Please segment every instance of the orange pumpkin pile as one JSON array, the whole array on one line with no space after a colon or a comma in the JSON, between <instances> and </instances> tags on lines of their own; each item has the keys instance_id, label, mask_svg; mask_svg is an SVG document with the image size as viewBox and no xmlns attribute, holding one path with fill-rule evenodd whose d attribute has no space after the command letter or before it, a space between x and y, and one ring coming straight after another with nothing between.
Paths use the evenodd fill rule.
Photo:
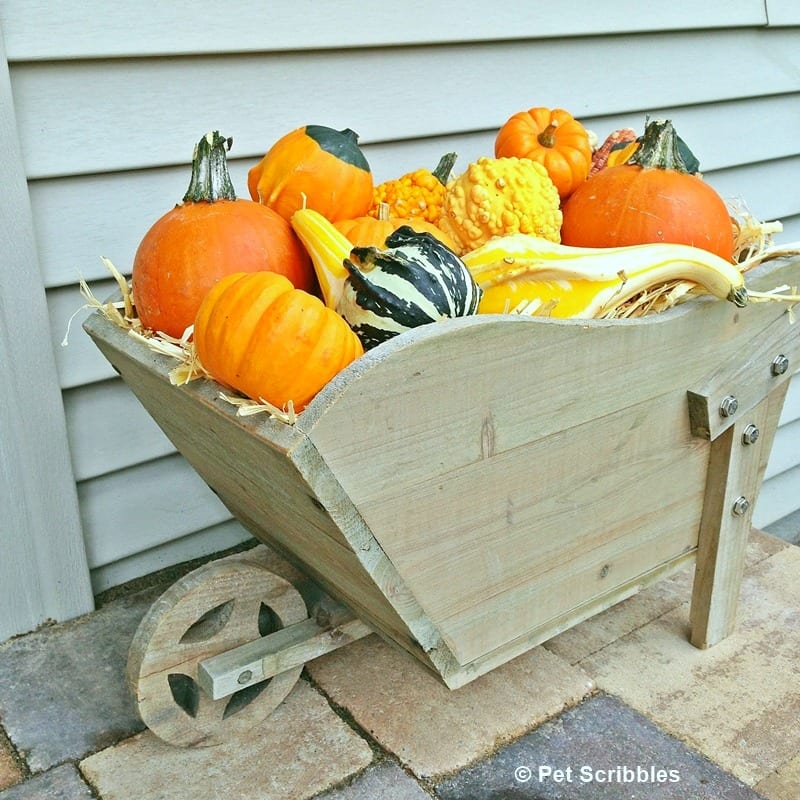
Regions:
<instances>
[{"instance_id":1,"label":"orange pumpkin pile","mask_svg":"<svg viewBox=\"0 0 800 800\"><path fill-rule=\"evenodd\" d=\"M433 236L459 256L492 238L522 233L577 247L601 248L650 243L689 244L733 260L733 227L726 204L701 177L694 157L667 121L649 122L641 137L629 128L613 132L599 149L588 130L565 109L534 107L511 115L497 130L493 158L480 157L457 176L450 176L456 153L448 153L433 173L419 168L376 186L356 133L313 124L294 129L278 139L248 172L249 200L236 198L224 154L231 143L216 132L205 135L195 148L190 185L181 203L165 213L146 233L134 257L131 286L138 316L144 327L177 338L193 333L195 349L205 369L221 383L255 400L301 410L336 373L364 353L360 342L324 291L327 306L318 298L333 276L341 283L348 246L383 248L388 236L404 225ZM316 211L336 230L314 248L298 237L290 221L302 209ZM319 258L329 258L330 273L323 278Z\"/></svg>"}]
</instances>

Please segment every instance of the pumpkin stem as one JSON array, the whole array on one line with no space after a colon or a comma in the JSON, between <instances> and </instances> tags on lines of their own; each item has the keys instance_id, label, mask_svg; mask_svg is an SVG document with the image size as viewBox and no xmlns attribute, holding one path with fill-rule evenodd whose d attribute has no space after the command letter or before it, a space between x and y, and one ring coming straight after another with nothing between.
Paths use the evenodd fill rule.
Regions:
<instances>
[{"instance_id":1,"label":"pumpkin stem","mask_svg":"<svg viewBox=\"0 0 800 800\"><path fill-rule=\"evenodd\" d=\"M224 138L217 130L206 134L195 146L192 161L192 173L189 186L183 198L183 202L214 202L218 200L237 200L227 164L226 151L232 144L232 138Z\"/></svg>"},{"instance_id":2,"label":"pumpkin stem","mask_svg":"<svg viewBox=\"0 0 800 800\"><path fill-rule=\"evenodd\" d=\"M380 221L388 221L390 217L389 215L390 211L390 207L388 203L384 202L380 202L378 205L377 214L377 219Z\"/></svg>"},{"instance_id":3,"label":"pumpkin stem","mask_svg":"<svg viewBox=\"0 0 800 800\"><path fill-rule=\"evenodd\" d=\"M639 147L627 161L628 165L637 165L643 168L657 168L689 174L690 171L680 151L677 135L670 120L654 120L648 121Z\"/></svg>"},{"instance_id":4,"label":"pumpkin stem","mask_svg":"<svg viewBox=\"0 0 800 800\"><path fill-rule=\"evenodd\" d=\"M542 147L553 148L556 143L556 137L555 135L558 125L557 121L553 121L538 135L537 140Z\"/></svg>"},{"instance_id":5,"label":"pumpkin stem","mask_svg":"<svg viewBox=\"0 0 800 800\"><path fill-rule=\"evenodd\" d=\"M442 185L446 186L458 155L454 152L443 155L437 166L432 172Z\"/></svg>"}]
</instances>

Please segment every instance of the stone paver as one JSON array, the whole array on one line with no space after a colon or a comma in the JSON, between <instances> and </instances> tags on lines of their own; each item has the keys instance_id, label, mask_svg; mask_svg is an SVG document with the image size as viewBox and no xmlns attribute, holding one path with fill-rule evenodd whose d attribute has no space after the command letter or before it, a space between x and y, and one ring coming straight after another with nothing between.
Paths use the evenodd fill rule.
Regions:
<instances>
[{"instance_id":1,"label":"stone paver","mask_svg":"<svg viewBox=\"0 0 800 800\"><path fill-rule=\"evenodd\" d=\"M380 799L393 800L430 800L430 794L425 791L416 780L395 763L384 761L369 768L348 785L340 788L334 789L317 796L316 800L376 800Z\"/></svg>"},{"instance_id":2,"label":"stone paver","mask_svg":"<svg viewBox=\"0 0 800 800\"><path fill-rule=\"evenodd\" d=\"M66 760L83 757L143 728L125 683L125 669L128 648L137 625L159 590L152 589L119 600L87 616L13 640L0 647L0 717L9 737L34 772L40 772Z\"/></svg>"},{"instance_id":3,"label":"stone paver","mask_svg":"<svg viewBox=\"0 0 800 800\"><path fill-rule=\"evenodd\" d=\"M325 699L305 681L300 681L285 700L262 725L249 735L216 747L202 748L179 748L166 744L146 731L85 759L80 764L81 771L103 800L141 800L146 797L161 800L218 800L222 798L245 798L249 800L303 800L342 782L368 766L374 757L370 746L335 714Z\"/></svg>"},{"instance_id":4,"label":"stone paver","mask_svg":"<svg viewBox=\"0 0 800 800\"><path fill-rule=\"evenodd\" d=\"M586 696L594 688L585 674L543 648L537 648L459 689L452 691L410 656L373 635L311 662L307 667L314 680L338 705L343 706L364 729L419 777L427 778L456 770L487 754L500 744L520 735Z\"/></svg>"},{"instance_id":5,"label":"stone paver","mask_svg":"<svg viewBox=\"0 0 800 800\"><path fill-rule=\"evenodd\" d=\"M596 680L599 688L617 695L671 733L683 739L752 786L800 753L800 583L800 548L788 546L749 570L743 582L736 632L727 639L708 650L699 650L688 644L689 607L687 603L613 643L579 663Z\"/></svg>"},{"instance_id":6,"label":"stone paver","mask_svg":"<svg viewBox=\"0 0 800 800\"><path fill-rule=\"evenodd\" d=\"M10 744L1 730L0 733L0 792L8 787L21 781L24 775L22 769L15 759Z\"/></svg>"},{"instance_id":7,"label":"stone paver","mask_svg":"<svg viewBox=\"0 0 800 800\"><path fill-rule=\"evenodd\" d=\"M0 791L0 800L92 800L93 796L89 788L82 779L74 765L70 764L65 764L35 775L25 782L12 787L4 792Z\"/></svg>"},{"instance_id":8,"label":"stone paver","mask_svg":"<svg viewBox=\"0 0 800 800\"><path fill-rule=\"evenodd\" d=\"M678 800L758 800L758 795L749 787L662 731L616 698L601 694L591 698L498 752L494 757L451 777L436 787L436 796L442 800L496 800L500 798L530 798L534 800Z\"/></svg>"},{"instance_id":9,"label":"stone paver","mask_svg":"<svg viewBox=\"0 0 800 800\"><path fill-rule=\"evenodd\" d=\"M545 647L573 664L600 650L608 644L630 633L690 600L694 573L694 566L689 566L674 575L655 584L601 613L546 642ZM790 545L782 540L754 529L749 538L746 561L748 569Z\"/></svg>"},{"instance_id":10,"label":"stone paver","mask_svg":"<svg viewBox=\"0 0 800 800\"><path fill-rule=\"evenodd\" d=\"M800 796L800 753L794 758L759 782L754 788L769 800L798 800Z\"/></svg>"}]
</instances>

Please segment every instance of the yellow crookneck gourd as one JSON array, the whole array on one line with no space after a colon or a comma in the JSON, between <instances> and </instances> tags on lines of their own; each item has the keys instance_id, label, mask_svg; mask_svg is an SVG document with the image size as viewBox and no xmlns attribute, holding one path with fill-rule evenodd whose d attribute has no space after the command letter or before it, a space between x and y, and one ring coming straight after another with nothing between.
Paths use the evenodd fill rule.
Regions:
<instances>
[{"instance_id":1,"label":"yellow crookneck gourd","mask_svg":"<svg viewBox=\"0 0 800 800\"><path fill-rule=\"evenodd\" d=\"M499 313L510 312L566 318L595 318L608 315L615 309L640 294L674 280L690 281L718 298L728 300L741 307L748 303L748 294L741 271L733 264L704 250L690 246L658 243L611 248L582 248L563 245L533 236L518 234L492 238L482 246L461 256L483 293L478 313Z\"/></svg>"},{"instance_id":2,"label":"yellow crookneck gourd","mask_svg":"<svg viewBox=\"0 0 800 800\"><path fill-rule=\"evenodd\" d=\"M293 229L310 255L326 306L335 310L343 292L344 283L348 275L343 263L349 256L353 246L349 239L325 217L317 211L304 207L294 212L290 220Z\"/></svg>"}]
</instances>

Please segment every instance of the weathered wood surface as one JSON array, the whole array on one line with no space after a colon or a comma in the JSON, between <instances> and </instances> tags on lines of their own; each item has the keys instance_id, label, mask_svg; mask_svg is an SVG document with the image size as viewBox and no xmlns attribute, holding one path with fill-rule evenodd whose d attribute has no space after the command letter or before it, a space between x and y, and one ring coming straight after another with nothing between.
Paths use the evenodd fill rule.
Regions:
<instances>
[{"instance_id":1,"label":"weathered wood surface","mask_svg":"<svg viewBox=\"0 0 800 800\"><path fill-rule=\"evenodd\" d=\"M236 516L259 537L288 554L330 593L353 608L357 615L435 670L450 687L464 683L687 562L697 547L713 443L692 435L687 389L705 384L740 355L746 363L751 341L774 337L763 332L783 323L787 337L798 335L783 304L754 304L742 310L708 298L657 316L627 322L585 322L477 317L422 328L370 352L330 382L291 428L273 420L241 420L217 398L211 383L175 388L166 382L166 364L97 317L87 328L170 437ZM759 289L798 280L800 261L773 265L750 278ZM763 433L769 443L781 406L771 402ZM787 382L789 373L771 378L776 388ZM733 604L737 585L724 588ZM715 584L707 595L720 598Z\"/></svg>"}]
</instances>

